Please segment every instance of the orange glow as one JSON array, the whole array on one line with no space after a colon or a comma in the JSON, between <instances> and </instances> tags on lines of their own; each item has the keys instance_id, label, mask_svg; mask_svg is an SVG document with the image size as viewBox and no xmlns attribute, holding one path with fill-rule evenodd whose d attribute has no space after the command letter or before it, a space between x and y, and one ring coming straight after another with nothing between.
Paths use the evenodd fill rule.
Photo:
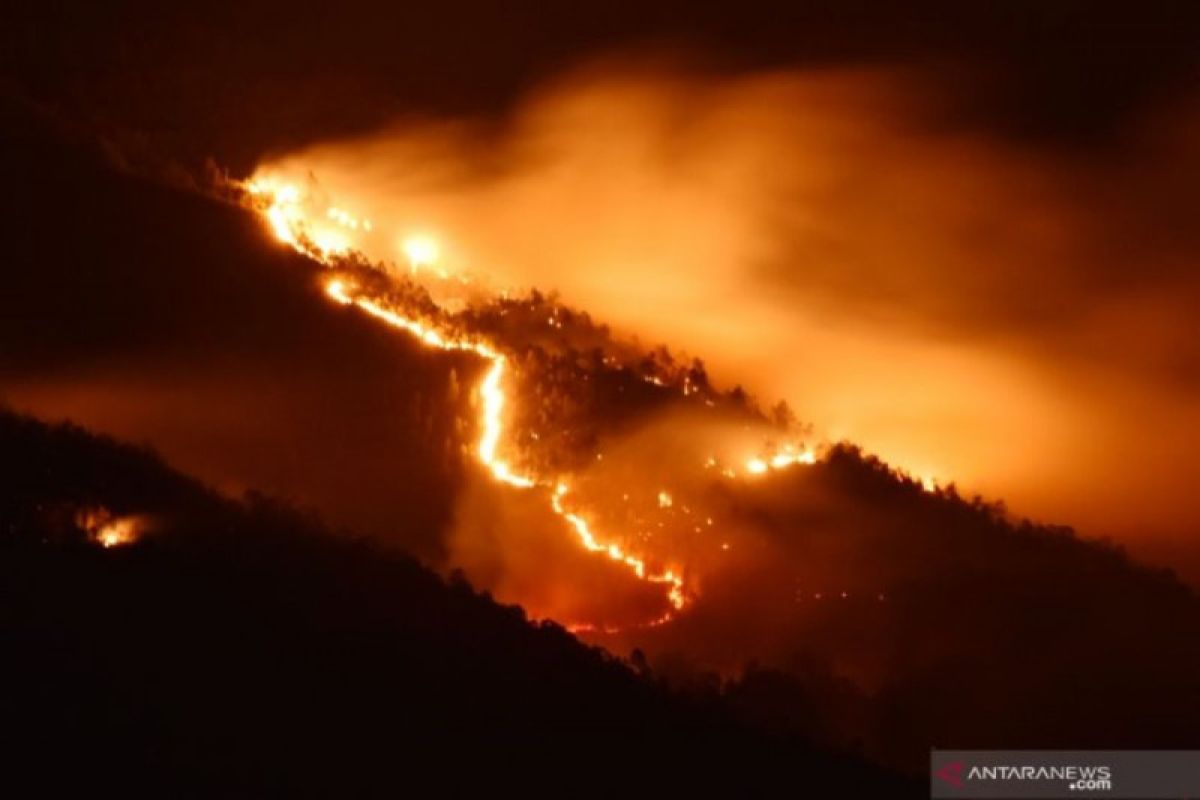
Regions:
<instances>
[{"instance_id":1,"label":"orange glow","mask_svg":"<svg viewBox=\"0 0 1200 800\"><path fill-rule=\"evenodd\" d=\"M445 234L437 268L470 269L474 286L550 292L620 332L703 356L709 374L794 405L823 440L856 442L891 466L1006 501L1027 516L1060 520L1132 543L1159 536L1188 541L1200 516L1191 494L1200 429L1194 382L1179 379L1195 361L1193 272L1194 229L1175 218L1187 202L1178 165L1194 163L1196 116L1162 108L1128 122L1128 159L1075 159L993 135L943 108L942 83L905 70L775 70L722 75L607 57L556 77L523 97L492 126L470 117L398 120L372 133L322 142L271 158L260 173L301 186L318 181L332 196L311 211L323 220L328 204L376 219L374 238L350 230L354 248L372 261L406 263L401 244L414 233ZM750 449L725 453L714 475L763 480L776 473L746 461L773 457ZM1124 292L1096 276L1139 276Z\"/></svg>"},{"instance_id":2,"label":"orange glow","mask_svg":"<svg viewBox=\"0 0 1200 800\"><path fill-rule=\"evenodd\" d=\"M141 525L137 517L131 516L115 516L103 506L80 510L76 516L76 524L87 533L90 539L106 549L132 544L139 538Z\"/></svg>"},{"instance_id":3,"label":"orange glow","mask_svg":"<svg viewBox=\"0 0 1200 800\"><path fill-rule=\"evenodd\" d=\"M440 250L437 240L425 235L413 235L405 239L402 245L403 252L410 266L414 270L423 267L432 266L438 261Z\"/></svg>"},{"instance_id":4,"label":"orange glow","mask_svg":"<svg viewBox=\"0 0 1200 800\"><path fill-rule=\"evenodd\" d=\"M805 446L788 445L775 452L767 455L749 457L743 462L744 476L754 477L761 476L773 471L781 471L797 465L807 466L816 464L818 458L815 449ZM721 474L728 478L738 477L739 473L733 467L722 467ZM716 468L721 464L716 457L708 457L704 466L709 469Z\"/></svg>"},{"instance_id":5,"label":"orange glow","mask_svg":"<svg viewBox=\"0 0 1200 800\"><path fill-rule=\"evenodd\" d=\"M443 350L472 352L490 364L478 388L478 395L481 400L480 425L481 432L476 451L478 458L495 480L518 489L540 489L548 491L551 509L571 527L580 543L587 551L601 554L628 569L641 580L666 586L666 596L673 611L643 624L658 625L672 619L673 613L686 607L690 594L679 570L670 568L653 571L645 558L628 552L617 543L600 541L585 517L565 507L563 500L568 492L567 484L518 473L499 453L504 432L504 411L507 401L503 381L507 358L493 344L439 329L431 324L401 314L340 279L331 279L325 286L326 294L338 304L356 307L392 327L405 331L427 346ZM313 226L303 214L300 191L293 185L254 181L247 188L252 197L263 198L266 204L259 207L277 238L300 252L330 266L335 257L346 253L350 246L345 238ZM412 266L431 263L437 258L437 245L432 239L421 237L405 241L404 249ZM327 216L345 227L357 230L353 218L332 207ZM666 508L672 504L671 496L664 491L658 494L660 506ZM590 625L573 625L572 630L595 630Z\"/></svg>"}]
</instances>

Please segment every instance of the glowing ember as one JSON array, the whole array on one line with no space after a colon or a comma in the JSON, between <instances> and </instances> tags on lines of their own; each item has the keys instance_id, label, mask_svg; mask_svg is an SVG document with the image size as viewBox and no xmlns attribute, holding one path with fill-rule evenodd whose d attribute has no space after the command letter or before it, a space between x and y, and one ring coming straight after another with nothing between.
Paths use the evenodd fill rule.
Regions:
<instances>
[{"instance_id":1,"label":"glowing ember","mask_svg":"<svg viewBox=\"0 0 1200 800\"><path fill-rule=\"evenodd\" d=\"M138 539L140 526L138 518L131 516L115 516L103 506L80 510L76 515L76 524L87 533L90 539L106 549L131 544Z\"/></svg>"},{"instance_id":2,"label":"glowing ember","mask_svg":"<svg viewBox=\"0 0 1200 800\"><path fill-rule=\"evenodd\" d=\"M770 456L762 457L752 457L746 460L745 469L748 474L754 476L762 475L772 471L782 470L797 465L812 465L816 463L817 459L816 453L810 448L799 449L793 446L787 446L781 451ZM734 477L736 473L731 470L727 469L722 472L728 477ZM706 466L715 466L716 461L710 458Z\"/></svg>"}]
</instances>

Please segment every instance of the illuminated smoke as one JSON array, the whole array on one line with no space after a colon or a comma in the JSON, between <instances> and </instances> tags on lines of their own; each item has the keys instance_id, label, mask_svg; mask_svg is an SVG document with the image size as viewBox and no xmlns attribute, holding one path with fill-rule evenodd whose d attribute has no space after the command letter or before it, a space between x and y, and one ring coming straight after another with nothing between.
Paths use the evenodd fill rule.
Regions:
<instances>
[{"instance_id":1,"label":"illuminated smoke","mask_svg":"<svg viewBox=\"0 0 1200 800\"><path fill-rule=\"evenodd\" d=\"M702 354L713 374L792 403L825 441L853 440L932 486L934 476L1010 502L1024 513L1088 525L1118 525L1137 538L1150 526L1191 534L1198 521L1188 479L1200 441L1193 366L1200 356L1193 333L1195 229L1184 210L1195 207L1196 119L1147 115L1124 133L1115 158L1018 146L958 115L938 76L899 71L790 70L729 76L606 62L575 71L528 94L502 119L407 120L360 137L314 145L264 162L257 176L303 187L313 204L314 243L334 253L346 237L373 262L490 292L557 291L565 305L586 309L618 332ZM767 474L773 453L756 453L721 464L729 474ZM349 229L323 218L329 205L374 221L373 231ZM414 241L441 236L433 267Z\"/></svg>"},{"instance_id":2,"label":"illuminated smoke","mask_svg":"<svg viewBox=\"0 0 1200 800\"><path fill-rule=\"evenodd\" d=\"M1184 369L1198 357L1188 321L1196 287L1171 281L1172 265L1185 262L1192 236L1180 213L1194 187L1172 171L1196 162L1188 137L1130 138L1129 165L1099 171L948 123L934 83L910 74L785 72L727 77L627 70L609 64L568 77L529 97L498 125L462 120L406 123L356 139L323 144L263 163L250 189L272 198L265 213L278 237L327 262L358 253L396 276L419 278L442 308L457 309L539 287L613 325L614 337L669 342L704 355L713 373L796 404L822 441L855 440L906 472L928 493L951 478L973 491L1004 496L1022 513L1093 525L1195 529L1188 482L1200 424ZM650 499L644 525L584 475L600 466L541 460L557 430L530 419L537 406L513 400L526 368L494 319L480 339L508 360L485 372L479 391L495 392L510 427L481 425L479 447L552 498L560 479L570 487L563 510L583 515L603 541L672 568L694 594L704 584L686 547L655 529L691 499L650 470L624 480L634 503ZM694 455L707 476L730 481L766 479L775 471L811 464L824 454L792 438L759 448L741 439ZM704 401L698 385L646 368L639 373L649 385ZM572 328L553 309L541 318L546 348ZM373 283L353 290L408 318L424 319L383 300ZM580 457L611 459L606 452L575 447ZM672 496L671 508L654 503L660 489ZM1138 292L1109 292L1134 281Z\"/></svg>"},{"instance_id":3,"label":"illuminated smoke","mask_svg":"<svg viewBox=\"0 0 1200 800\"><path fill-rule=\"evenodd\" d=\"M477 389L481 403L477 457L496 481L517 489L547 492L551 510L568 525L585 551L598 554L632 572L640 580L664 586L671 611L641 624L645 626L661 626L687 605L694 591L687 586L680 567L652 568L647 558L629 551L616 542L607 542L594 532L592 524L580 511L567 507L568 484L517 471L500 453L505 435L505 408L509 401L503 382L508 359L497 344L411 316L390 307L383 298L371 296L368 290L336 277L326 283L326 293L336 303L355 307L390 326L407 332L427 347L472 353L489 364ZM279 240L329 266L354 249L346 231L372 232L374 226L337 207L329 207L324 215L310 215L305 208L305 195L295 186L259 180L249 183L247 189ZM751 457L745 460L743 477L800 464L815 464L815 451L790 444L763 457ZM435 264L439 247L434 239L408 239L403 249L413 269ZM570 622L573 631L600 630L613 633L614 627ZM657 494L659 508L671 509L676 503L665 489ZM697 389L685 379L680 390L684 396L691 396ZM665 381L653 375L645 379L656 386L666 386ZM740 474L730 467L721 470L729 478ZM716 466L719 462L711 457L704 467Z\"/></svg>"},{"instance_id":4,"label":"illuminated smoke","mask_svg":"<svg viewBox=\"0 0 1200 800\"><path fill-rule=\"evenodd\" d=\"M546 485L532 477L518 474L503 460L497 456L497 450L503 431L502 415L506 398L501 383L505 365L505 357L488 344L451 338L419 322L389 311L370 299L351 296L342 282L333 279L327 286L327 293L338 303L355 305L374 317L414 335L424 344L444 350L467 350L489 361L490 365L478 390L482 400L481 427L482 431L477 450L478 457L496 480L519 489L529 489ZM562 500L568 490L566 484L558 483L551 494L551 506L556 514L563 518L577 535L580 542L589 552L600 553L632 570L641 580L668 585L668 600L676 610L682 609L687 601L682 578L670 569L660 572L650 572L644 559L624 552L618 544L602 544L593 533L589 524L580 514L566 510ZM662 624L670 615L652 621L647 624Z\"/></svg>"}]
</instances>

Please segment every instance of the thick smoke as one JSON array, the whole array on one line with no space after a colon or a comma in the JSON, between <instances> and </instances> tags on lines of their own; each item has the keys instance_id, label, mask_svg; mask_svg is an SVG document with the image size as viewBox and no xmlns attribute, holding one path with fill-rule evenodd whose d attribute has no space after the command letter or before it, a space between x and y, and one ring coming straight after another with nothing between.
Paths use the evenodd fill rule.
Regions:
<instances>
[{"instance_id":1,"label":"thick smoke","mask_svg":"<svg viewBox=\"0 0 1200 800\"><path fill-rule=\"evenodd\" d=\"M360 243L370 256L403 263L402 242L416 232L440 237L443 268L498 288L539 287L630 334L702 354L720 383L743 382L764 398L783 397L826 439L853 439L902 468L1004 497L1020 512L1078 524L1085 533L1123 536L1140 543L1179 537L1200 525L1190 494L1199 437L1194 316L1200 289L1192 267L1198 243L1185 209L1196 208L1195 120L1172 112L1147 113L1103 152L1054 152L1025 149L973 129L956 115L955 99L928 75L891 72L777 72L729 78L603 63L573 74L531 95L500 123L469 119L404 120L372 136L318 146L274 160L263 171L314 182L337 204L375 221Z\"/></svg>"}]
</instances>

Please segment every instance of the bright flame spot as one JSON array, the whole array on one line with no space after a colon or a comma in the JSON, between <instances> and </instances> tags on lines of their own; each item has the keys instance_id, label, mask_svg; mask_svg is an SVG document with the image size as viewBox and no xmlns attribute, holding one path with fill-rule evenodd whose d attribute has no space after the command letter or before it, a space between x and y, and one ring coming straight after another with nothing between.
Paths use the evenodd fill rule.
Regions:
<instances>
[{"instance_id":1,"label":"bright flame spot","mask_svg":"<svg viewBox=\"0 0 1200 800\"><path fill-rule=\"evenodd\" d=\"M657 496L658 504L660 508L670 508L673 504L673 500L670 494L664 490L659 492Z\"/></svg>"},{"instance_id":2,"label":"bright flame spot","mask_svg":"<svg viewBox=\"0 0 1200 800\"><path fill-rule=\"evenodd\" d=\"M440 249L437 241L426 235L414 235L405 239L402 245L402 249L412 269L430 266L436 263L439 257Z\"/></svg>"},{"instance_id":3,"label":"bright flame spot","mask_svg":"<svg viewBox=\"0 0 1200 800\"><path fill-rule=\"evenodd\" d=\"M332 280L327 283L326 290L328 295L337 302L344 305L348 305L354 302L352 298L346 293L344 285L340 280Z\"/></svg>"},{"instance_id":4,"label":"bright flame spot","mask_svg":"<svg viewBox=\"0 0 1200 800\"><path fill-rule=\"evenodd\" d=\"M343 255L348 251L350 246L348 240L342 235L333 231L318 231L313 234L313 243L321 252L327 255Z\"/></svg>"},{"instance_id":5,"label":"bright flame spot","mask_svg":"<svg viewBox=\"0 0 1200 800\"><path fill-rule=\"evenodd\" d=\"M79 510L76 516L76 524L86 532L91 539L106 549L130 544L136 541L139 535L139 520L132 516L117 517L103 507Z\"/></svg>"},{"instance_id":6,"label":"bright flame spot","mask_svg":"<svg viewBox=\"0 0 1200 800\"><path fill-rule=\"evenodd\" d=\"M748 473L752 475L761 475L773 470L782 470L797 464L812 465L816 463L817 459L816 453L810 448L799 450L790 445L774 455L766 458L754 457L747 460L745 466Z\"/></svg>"}]
</instances>

